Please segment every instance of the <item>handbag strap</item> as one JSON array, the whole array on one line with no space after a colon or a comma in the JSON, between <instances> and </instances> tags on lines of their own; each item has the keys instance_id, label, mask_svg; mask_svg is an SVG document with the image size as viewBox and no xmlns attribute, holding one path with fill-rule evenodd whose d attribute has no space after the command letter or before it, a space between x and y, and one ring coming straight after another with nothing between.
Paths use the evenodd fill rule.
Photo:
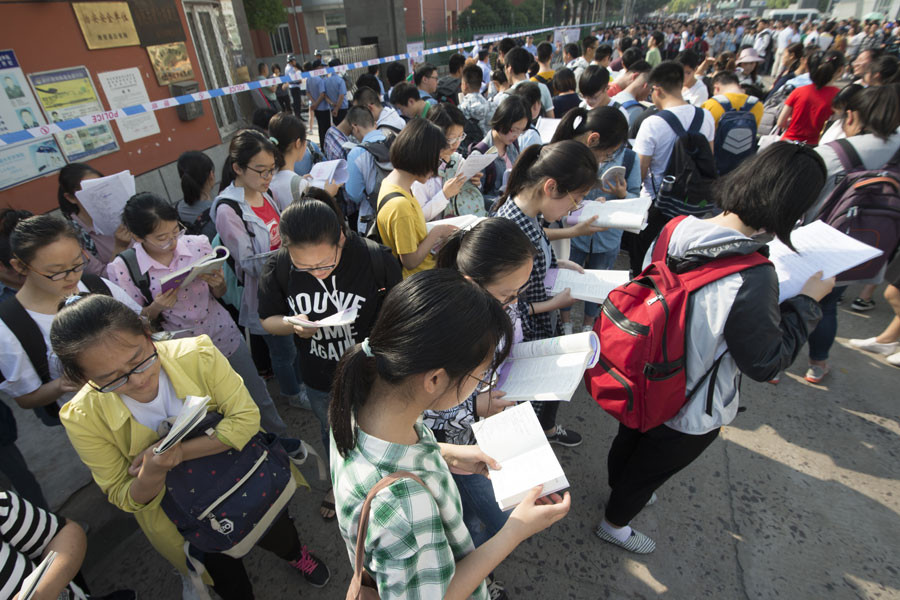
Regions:
<instances>
[{"instance_id":1,"label":"handbag strap","mask_svg":"<svg viewBox=\"0 0 900 600\"><path fill-rule=\"evenodd\" d=\"M368 493L364 502L359 521L356 545L356 552L353 576L347 598L356 598L361 587L363 577L366 572L364 567L365 551L365 542L368 526L371 504L377 494L394 483L402 479L413 479L430 492L428 487L420 477L408 471L401 470L390 474L381 479Z\"/></svg>"}]
</instances>

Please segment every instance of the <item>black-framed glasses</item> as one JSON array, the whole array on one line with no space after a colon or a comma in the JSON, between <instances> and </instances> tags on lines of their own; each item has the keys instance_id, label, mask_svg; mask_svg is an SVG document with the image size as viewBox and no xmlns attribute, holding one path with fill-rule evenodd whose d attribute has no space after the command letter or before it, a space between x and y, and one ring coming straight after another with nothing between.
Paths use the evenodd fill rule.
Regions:
<instances>
[{"instance_id":1,"label":"black-framed glasses","mask_svg":"<svg viewBox=\"0 0 900 600\"><path fill-rule=\"evenodd\" d=\"M260 175L264 179L269 179L273 177L274 173L278 170L277 167L261 170L248 166L246 168Z\"/></svg>"},{"instance_id":2,"label":"black-framed glasses","mask_svg":"<svg viewBox=\"0 0 900 600\"><path fill-rule=\"evenodd\" d=\"M505 308L512 304L512 303L522 299L525 293L529 288L531 282L527 282L522 286L512 295L504 299L500 304Z\"/></svg>"},{"instance_id":3,"label":"black-framed glasses","mask_svg":"<svg viewBox=\"0 0 900 600\"><path fill-rule=\"evenodd\" d=\"M49 274L42 273L26 263L23 262L27 268L35 273L44 277L52 281L60 281L67 278L69 274L80 273L86 268L88 262L86 254L83 251L81 255L84 260L77 265L69 269Z\"/></svg>"},{"instance_id":4,"label":"black-framed glasses","mask_svg":"<svg viewBox=\"0 0 900 600\"><path fill-rule=\"evenodd\" d=\"M291 266L292 270L302 273L310 273L320 271L325 271L330 270L336 268L338 261L338 254L340 250L340 246L337 246L335 250L335 255L333 260L333 264L313 267L297 267L292 264Z\"/></svg>"},{"instance_id":5,"label":"black-framed glasses","mask_svg":"<svg viewBox=\"0 0 900 600\"><path fill-rule=\"evenodd\" d=\"M472 378L479 382L482 387L478 390L479 394L484 392L489 391L494 387L495 381L488 381L474 375L470 374L469 373L468 377Z\"/></svg>"},{"instance_id":6,"label":"black-framed glasses","mask_svg":"<svg viewBox=\"0 0 900 600\"><path fill-rule=\"evenodd\" d=\"M121 387L127 383L130 377L135 374L140 374L148 370L158 359L158 352L154 349L153 353L142 361L132 369L120 377L106 384L99 386L89 381L88 384L97 391L103 393L111 392Z\"/></svg>"}]
</instances>

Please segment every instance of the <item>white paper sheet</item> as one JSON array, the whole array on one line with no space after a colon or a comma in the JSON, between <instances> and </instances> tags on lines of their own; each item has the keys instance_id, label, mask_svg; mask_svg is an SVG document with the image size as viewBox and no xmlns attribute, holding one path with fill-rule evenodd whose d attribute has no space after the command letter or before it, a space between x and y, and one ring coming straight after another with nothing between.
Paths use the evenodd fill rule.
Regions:
<instances>
[{"instance_id":1,"label":"white paper sheet","mask_svg":"<svg viewBox=\"0 0 900 600\"><path fill-rule=\"evenodd\" d=\"M542 144L546 144L550 143L557 129L561 119L554 119L542 117L537 122L536 127L541 137Z\"/></svg>"},{"instance_id":2,"label":"white paper sheet","mask_svg":"<svg viewBox=\"0 0 900 600\"><path fill-rule=\"evenodd\" d=\"M128 170L100 178L82 180L82 189L75 192L76 197L91 217L95 228L101 235L114 235L116 230L121 223L123 209L129 198L135 194L135 179Z\"/></svg>"},{"instance_id":3,"label":"white paper sheet","mask_svg":"<svg viewBox=\"0 0 900 600\"><path fill-rule=\"evenodd\" d=\"M457 174L461 174L465 175L466 179L470 179L475 175L483 170L497 159L497 155L496 151L492 152L490 151L485 154L475 151L461 162L457 168Z\"/></svg>"},{"instance_id":4,"label":"white paper sheet","mask_svg":"<svg viewBox=\"0 0 900 600\"><path fill-rule=\"evenodd\" d=\"M22 582L18 596L19 600L32 600L35 594L36 589L47 572L55 560L58 553L56 551L50 550L47 555Z\"/></svg>"},{"instance_id":5,"label":"white paper sheet","mask_svg":"<svg viewBox=\"0 0 900 600\"><path fill-rule=\"evenodd\" d=\"M595 215L599 218L593 224L599 227L605 227L619 229L635 233L642 231L647 225L648 213L652 200L646 196L639 198L628 198L619 200L595 201L585 202L583 207L567 217L567 224L572 225L588 220Z\"/></svg>"},{"instance_id":6,"label":"white paper sheet","mask_svg":"<svg viewBox=\"0 0 900 600\"><path fill-rule=\"evenodd\" d=\"M287 316L283 317L284 321L298 326L315 328L343 326L352 324L356 321L358 310L357 308L351 308L340 311L317 321L311 321L300 318L296 316Z\"/></svg>"},{"instance_id":7,"label":"white paper sheet","mask_svg":"<svg viewBox=\"0 0 900 600\"><path fill-rule=\"evenodd\" d=\"M775 266L779 282L779 302L797 296L808 279L821 269L825 278L836 276L884 253L880 250L853 239L821 221L815 221L793 231L791 235L791 242L799 252L795 253L777 239L769 243L770 259Z\"/></svg>"},{"instance_id":8,"label":"white paper sheet","mask_svg":"<svg viewBox=\"0 0 900 600\"><path fill-rule=\"evenodd\" d=\"M339 185L345 184L349 176L346 159L339 159L338 160L326 161L321 162L314 165L309 173L311 177L310 185L324 190L325 185L332 183Z\"/></svg>"},{"instance_id":9,"label":"white paper sheet","mask_svg":"<svg viewBox=\"0 0 900 600\"><path fill-rule=\"evenodd\" d=\"M426 229L429 233L435 226L445 224L452 225L458 228L467 230L470 229L487 218L473 215L463 215L461 216L447 218L426 223Z\"/></svg>"},{"instance_id":10,"label":"white paper sheet","mask_svg":"<svg viewBox=\"0 0 900 600\"><path fill-rule=\"evenodd\" d=\"M144 104L150 102L140 69L136 67L98 73L98 78L111 109L116 109ZM123 118L115 121L123 141L128 142L141 138L160 133L159 127L155 112L150 111Z\"/></svg>"}]
</instances>

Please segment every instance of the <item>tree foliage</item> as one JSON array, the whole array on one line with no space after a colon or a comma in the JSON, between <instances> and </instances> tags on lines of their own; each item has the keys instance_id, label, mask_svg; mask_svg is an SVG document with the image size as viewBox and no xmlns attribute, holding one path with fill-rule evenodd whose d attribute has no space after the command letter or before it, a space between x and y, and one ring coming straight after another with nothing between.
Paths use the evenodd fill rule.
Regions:
<instances>
[{"instance_id":1,"label":"tree foliage","mask_svg":"<svg viewBox=\"0 0 900 600\"><path fill-rule=\"evenodd\" d=\"M286 22L287 18L287 13L281 1L282 0L244 0L244 5L247 17L249 27L252 29L263 30L271 33L275 31L278 27Z\"/></svg>"}]
</instances>

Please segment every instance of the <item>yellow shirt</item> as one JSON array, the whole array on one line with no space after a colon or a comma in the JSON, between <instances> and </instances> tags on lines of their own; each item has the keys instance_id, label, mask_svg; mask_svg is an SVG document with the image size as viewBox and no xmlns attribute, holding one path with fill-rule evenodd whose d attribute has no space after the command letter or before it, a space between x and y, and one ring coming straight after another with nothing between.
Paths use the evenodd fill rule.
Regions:
<instances>
[{"instance_id":1,"label":"yellow shirt","mask_svg":"<svg viewBox=\"0 0 900 600\"><path fill-rule=\"evenodd\" d=\"M181 572L187 573L182 536L160 507L165 488L147 504L139 504L130 496L130 487L135 478L127 472L134 458L160 438L156 433L136 420L116 392L101 393L86 385L60 410L61 421L72 444L81 459L91 471L93 478L112 504L124 511L133 513L139 525L155 549ZM215 428L216 436L222 443L239 450L261 429L259 411L239 376L206 335L197 337L155 343L162 369L166 372L178 398L184 398L189 395L211 397L207 410L220 412L224 417ZM295 480L306 485L298 471L294 470Z\"/></svg>"},{"instance_id":2,"label":"yellow shirt","mask_svg":"<svg viewBox=\"0 0 900 600\"><path fill-rule=\"evenodd\" d=\"M409 193L399 186L383 182L380 189L378 200L379 206L384 197L391 193L397 192L404 196L394 198L385 203L378 212L377 224L383 243L390 248L393 254L399 259L400 255L409 254L417 251L419 245L427 235L426 223L424 214L418 201ZM413 269L402 268L402 275L404 279L417 272L434 268L435 264L435 258L430 252L419 265Z\"/></svg>"},{"instance_id":3,"label":"yellow shirt","mask_svg":"<svg viewBox=\"0 0 900 600\"><path fill-rule=\"evenodd\" d=\"M548 82L551 82L555 74L555 70L551 70L547 71L541 71L536 74L541 77ZM538 81L536 77L532 77L530 81Z\"/></svg>"},{"instance_id":4,"label":"yellow shirt","mask_svg":"<svg viewBox=\"0 0 900 600\"><path fill-rule=\"evenodd\" d=\"M721 104L712 97L702 104L702 108L709 110L712 115L717 126L719 120L725 111ZM743 106L749 97L747 94L726 93L725 95L731 104L733 109L738 110ZM759 125L764 109L762 101L758 101L749 112L755 117L757 125Z\"/></svg>"}]
</instances>

